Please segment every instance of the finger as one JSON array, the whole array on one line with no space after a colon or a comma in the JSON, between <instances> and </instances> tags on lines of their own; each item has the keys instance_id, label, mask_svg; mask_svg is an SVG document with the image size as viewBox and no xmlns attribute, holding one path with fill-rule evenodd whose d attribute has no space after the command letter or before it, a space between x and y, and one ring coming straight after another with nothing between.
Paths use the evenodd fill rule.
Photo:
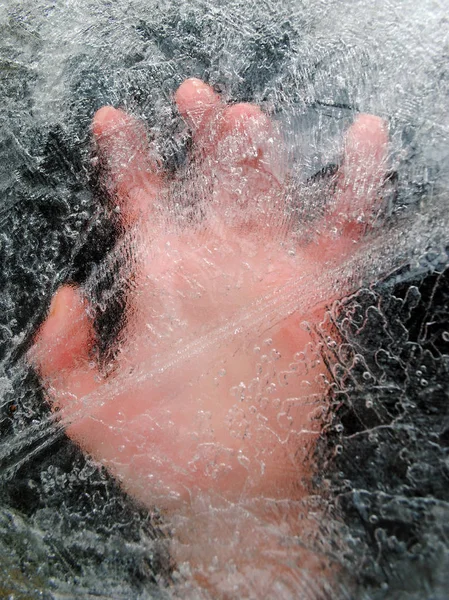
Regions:
<instances>
[{"instance_id":1,"label":"finger","mask_svg":"<svg viewBox=\"0 0 449 600\"><path fill-rule=\"evenodd\" d=\"M64 285L56 293L51 303L47 318L38 331L34 343L27 356L29 362L37 371L41 377L53 409L57 410L65 425L71 425L82 418L83 409L82 400L93 393L98 388L101 377L91 354L95 339L93 324L87 313L87 307L78 287Z\"/></svg>"},{"instance_id":2,"label":"finger","mask_svg":"<svg viewBox=\"0 0 449 600\"><path fill-rule=\"evenodd\" d=\"M158 162L156 157L150 153L147 135L144 125L123 111L109 106L105 106L98 110L94 116L92 124L92 130L98 151L103 180L109 195L113 200L120 211L124 222L132 223L149 210L157 195L161 184L161 178L158 172Z\"/></svg>"},{"instance_id":3,"label":"finger","mask_svg":"<svg viewBox=\"0 0 449 600\"><path fill-rule=\"evenodd\" d=\"M331 213L328 217L330 225L350 235L360 237L371 222L378 211L381 201L381 192L387 171L388 143L388 132L386 122L374 115L363 114L358 116L346 134L344 156L342 165L340 169Z\"/></svg>"},{"instance_id":4,"label":"finger","mask_svg":"<svg viewBox=\"0 0 449 600\"><path fill-rule=\"evenodd\" d=\"M213 162L216 187L210 206L209 219L218 218L218 225L225 224L233 229L263 232L269 235L276 235L280 227L284 231L285 208L284 181L287 162L281 137L275 123L257 106L247 103L239 103L225 108L222 112L216 133L214 146L210 153Z\"/></svg>"},{"instance_id":5,"label":"finger","mask_svg":"<svg viewBox=\"0 0 449 600\"><path fill-rule=\"evenodd\" d=\"M212 87L200 80L195 78L190 78L183 82L175 94L175 102L180 113L192 131L194 143L199 145L207 136L208 128L222 106L220 96L214 91Z\"/></svg>"},{"instance_id":6,"label":"finger","mask_svg":"<svg viewBox=\"0 0 449 600\"><path fill-rule=\"evenodd\" d=\"M227 166L238 164L261 172L279 176L281 170L276 152L280 137L271 120L257 106L247 103L241 103L230 106L223 105L218 94L209 85L198 79L192 78L187 80L180 86L175 94L175 101L179 111L193 132L194 136L194 142L198 145L207 146L219 160L223 160Z\"/></svg>"},{"instance_id":7,"label":"finger","mask_svg":"<svg viewBox=\"0 0 449 600\"><path fill-rule=\"evenodd\" d=\"M81 360L87 360L89 350L92 345L94 337L93 329L86 312L86 306L77 288L64 284L56 293L52 300L47 318L40 328L36 336L34 345L29 358L44 379L56 375L65 369L72 368Z\"/></svg>"},{"instance_id":8,"label":"finger","mask_svg":"<svg viewBox=\"0 0 449 600\"><path fill-rule=\"evenodd\" d=\"M271 193L275 189L279 192L285 177L286 161L282 153L283 146L280 135L274 123L255 105L248 103L241 103L226 106L222 103L218 94L208 85L198 79L189 79L182 84L175 94L175 100L181 114L192 129L195 146L193 156L194 160L199 157L201 161L201 173L207 175L207 181L214 181L216 192L206 204L205 208L210 217L217 217L221 223L224 216L226 224L240 227L244 221L247 225L263 218L273 225L273 213L281 214L283 208L280 204L279 193L275 199ZM202 197L211 196L201 192L196 195ZM233 211L237 205L245 210ZM201 190L202 178L197 183Z\"/></svg>"},{"instance_id":9,"label":"finger","mask_svg":"<svg viewBox=\"0 0 449 600\"><path fill-rule=\"evenodd\" d=\"M281 157L282 151L282 143L280 133L271 119L257 106L247 103L238 103L224 109L217 134L217 156L222 164L228 167L239 167L243 176L251 172L256 172L259 176L259 188L262 180L266 188L266 180L281 185L284 177L284 162Z\"/></svg>"}]
</instances>

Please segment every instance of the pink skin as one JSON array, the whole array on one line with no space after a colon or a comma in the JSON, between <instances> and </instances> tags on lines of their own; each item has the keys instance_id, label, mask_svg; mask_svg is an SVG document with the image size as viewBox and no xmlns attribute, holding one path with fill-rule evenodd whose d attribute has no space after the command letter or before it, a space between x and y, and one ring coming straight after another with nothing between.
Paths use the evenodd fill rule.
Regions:
<instances>
[{"instance_id":1,"label":"pink skin","mask_svg":"<svg viewBox=\"0 0 449 600\"><path fill-rule=\"evenodd\" d=\"M158 167L158 159L150 152L144 127L122 111L105 106L94 115L92 132L105 168L103 179L120 212L125 235L133 237L133 282L127 297L128 317L112 372L106 376L92 360L93 330L82 294L76 287L62 286L54 296L48 317L40 329L30 356L40 373L51 404L66 425L67 434L98 461L106 466L128 492L143 504L177 511L190 504L197 495L205 493L232 502L259 497L300 499L304 496L312 467L310 456L323 423L325 380L330 377L322 361L305 368L295 354L304 351L312 338L299 324L304 321L314 324L321 322L327 302L295 310L295 298L309 297L315 280L328 268L347 259L364 232L359 219L376 211L385 172L388 138L384 121L372 115L359 115L346 134L344 158L333 199L319 227L321 238L307 246L298 242L285 215L285 155L279 131L257 106L247 104L225 105L211 88L197 79L185 80L174 96L178 109L193 132L194 150L188 174L177 179L177 194L191 194L194 188L203 215L199 219L173 218L164 204L171 188ZM281 287L291 293L291 307L275 299ZM241 319L251 313L253 321Z\"/></svg>"}]
</instances>

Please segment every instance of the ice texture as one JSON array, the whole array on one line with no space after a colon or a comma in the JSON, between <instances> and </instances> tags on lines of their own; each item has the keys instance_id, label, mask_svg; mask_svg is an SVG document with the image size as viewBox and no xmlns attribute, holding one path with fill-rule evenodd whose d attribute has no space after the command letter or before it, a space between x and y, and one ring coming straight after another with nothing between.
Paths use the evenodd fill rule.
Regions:
<instances>
[{"instance_id":1,"label":"ice texture","mask_svg":"<svg viewBox=\"0 0 449 600\"><path fill-rule=\"evenodd\" d=\"M230 524L261 546L283 548L269 560L270 569L284 573L266 587L269 598L446 598L449 568L449 436L448 207L449 203L448 86L448 5L443 1L309 1L221 2L217 0L14 2L0 4L0 261L0 475L0 596L7 598L139 598L210 597L191 587L189 560L177 563L170 554L171 532L178 527L157 508L146 510L126 495L113 477L69 440L47 406L37 376L24 357L58 287L67 280L82 283L96 321L103 363L113 358L123 321L132 263L128 237L120 241L108 207L99 201L101 194L92 160L91 117L105 103L124 108L146 124L166 169L176 174L186 166L192 141L190 132L173 107L173 92L188 77L199 77L214 86L226 100L255 102L278 123L288 146L285 164L299 237L312 240L341 158L343 134L357 113L373 113L388 121L390 131L389 176L385 184L383 208L365 241L345 262L317 278L309 296L296 296L295 289L305 278L290 281L276 298L278 315L337 297L311 335L315 342L293 361L305 372L319 358L331 366L333 379L322 383L329 414L315 453L317 465L312 491L295 507L261 498L258 512L284 525L268 529L242 505L217 512L206 548L192 546L191 553L212 552L220 531ZM226 346L237 328L257 328L273 306L267 300L186 344L182 359L216 345ZM238 559L221 591L229 597L258 597L263 576L256 567L239 570ZM169 353L157 365L141 364L133 376L118 382L128 390L174 363ZM194 219L201 183L179 209L175 187L167 200L180 219ZM309 567L307 554L330 565L333 577ZM245 415L234 413L230 426L238 437L245 426ZM281 427L289 428L289 406L283 406L277 417ZM289 535L289 519L302 520L301 535Z\"/></svg>"}]
</instances>

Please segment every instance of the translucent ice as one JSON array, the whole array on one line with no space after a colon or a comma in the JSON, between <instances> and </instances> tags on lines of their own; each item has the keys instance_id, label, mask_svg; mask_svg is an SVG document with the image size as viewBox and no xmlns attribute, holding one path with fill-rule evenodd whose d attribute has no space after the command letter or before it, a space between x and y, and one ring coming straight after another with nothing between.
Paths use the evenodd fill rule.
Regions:
<instances>
[{"instance_id":1,"label":"translucent ice","mask_svg":"<svg viewBox=\"0 0 449 600\"><path fill-rule=\"evenodd\" d=\"M3 105L0 117L1 396L1 591L4 596L56 598L76 594L116 598L191 597L315 597L420 598L447 590L448 434L448 141L447 6L436 2L229 2L92 2L80 0L69 2L9 2L0 8L0 89ZM216 502L186 486L194 513L170 513L156 493L148 507L136 491L131 499L109 471L85 454L63 433L75 416L56 418L24 357L58 287L68 281L81 284L97 334L97 350L90 360L112 382L108 388L79 396L81 414L121 395L139 394L139 387L152 380L170 402L175 374L181 372L191 395L211 396L228 384L232 404L218 423L206 403L192 434L201 436L223 426L236 445L235 463L243 474L250 472L254 435L271 427L280 440L322 433L311 450L315 466L305 494L279 499L273 492ZM270 258L260 270L252 247L221 235L223 243L211 248L208 228L200 240L189 241L186 230L208 220L209 181L197 168L192 129L174 108L174 91L189 76L204 79L228 102L255 102L273 120L287 148L273 175L286 186L282 197L246 194L244 169L233 164L219 191L232 194L233 203L223 220L245 231L249 203L261 222L282 232L282 262L296 268L278 285L248 298L234 311L235 293L269 280L275 249L263 243ZM374 215L365 207L357 214L363 227L369 221L369 233L340 261L341 223L335 223L335 252L321 269L301 271L302 248L319 243L341 171L344 133L359 113L377 115L389 123L388 170ZM116 105L136 117L150 133L148 159L159 156L157 167L170 181L155 210L163 219L164 245L152 245L154 229L122 231L123 208L100 175L104 166L93 154L91 119L102 105ZM129 298L148 292L158 279L151 270L144 285L135 276L136 263L161 264L161 257L178 267L163 268L165 300L144 319L147 330L133 329ZM195 336L189 336L177 306L180 292L192 302L205 297L204 281L216 283L219 314L200 312ZM302 343L284 349L263 324L303 311ZM231 464L213 444L190 458L214 482ZM294 425L299 398L284 391L299 381L314 388L308 427ZM258 139L258 130L247 133L253 142L243 150L232 136L217 160L244 151L247 163L258 160L254 148L276 144L276 136ZM129 362L129 369L117 373L116 360L126 340L134 359L142 337L156 352ZM255 368L239 377L220 359L230 347L243 365L250 352ZM201 258L194 273L185 271L187 249ZM329 303L321 324L310 318L309 309ZM262 478L271 470L269 448L257 465ZM114 449L114 464L119 465L129 438ZM147 435L152 420L139 419L142 435ZM373 193L359 180L360 196ZM296 486L302 473L287 473ZM183 251L172 240L184 235Z\"/></svg>"}]
</instances>

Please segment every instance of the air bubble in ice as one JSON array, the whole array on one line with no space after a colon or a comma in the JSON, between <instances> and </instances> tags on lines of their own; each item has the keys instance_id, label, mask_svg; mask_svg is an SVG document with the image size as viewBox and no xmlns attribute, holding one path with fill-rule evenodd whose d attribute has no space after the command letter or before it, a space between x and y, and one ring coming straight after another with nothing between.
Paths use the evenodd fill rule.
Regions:
<instances>
[{"instance_id":1,"label":"air bubble in ice","mask_svg":"<svg viewBox=\"0 0 449 600\"><path fill-rule=\"evenodd\" d=\"M258 401L261 409L264 410L266 409L269 403L269 401L267 397L263 396L263 397L258 398Z\"/></svg>"},{"instance_id":2,"label":"air bubble in ice","mask_svg":"<svg viewBox=\"0 0 449 600\"><path fill-rule=\"evenodd\" d=\"M251 462L249 458L242 453L240 451L237 456L237 459L240 464L246 469L248 469L250 468L250 464Z\"/></svg>"},{"instance_id":3,"label":"air bubble in ice","mask_svg":"<svg viewBox=\"0 0 449 600\"><path fill-rule=\"evenodd\" d=\"M276 392L276 384L273 382L272 382L266 387L266 391L268 394L272 394Z\"/></svg>"}]
</instances>

